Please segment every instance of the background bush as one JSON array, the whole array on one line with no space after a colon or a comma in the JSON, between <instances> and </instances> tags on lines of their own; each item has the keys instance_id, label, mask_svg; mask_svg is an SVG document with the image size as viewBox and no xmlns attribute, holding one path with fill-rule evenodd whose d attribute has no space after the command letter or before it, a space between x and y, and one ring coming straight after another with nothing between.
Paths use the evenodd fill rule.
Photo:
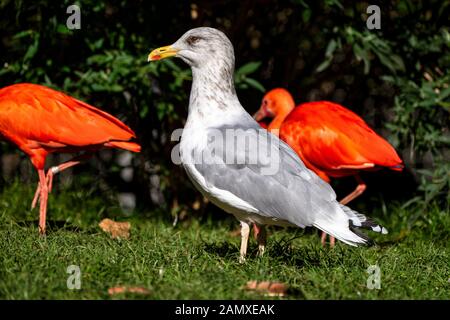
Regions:
<instances>
[{"instance_id":1,"label":"background bush","mask_svg":"<svg viewBox=\"0 0 450 320\"><path fill-rule=\"evenodd\" d=\"M191 75L189 69L181 61L171 60L148 64L146 58L150 49L171 43L187 30L199 26L212 26L225 31L235 46L237 70L236 77L239 98L250 114L258 109L264 90L280 86L289 88L297 102L325 99L340 103L359 114L374 128L395 146L407 165L405 172L400 174L386 172L367 175L370 182L366 199L375 198L369 205L379 206L379 197L402 201L419 213L432 202L448 211L450 176L449 164L450 60L449 1L387 1L378 3L381 9L381 30L367 30L366 23L368 2L328 0L324 1L172 1L79 1L82 15L81 30L68 30L65 25L68 15L65 9L74 2L1 0L0 5L0 87L20 82L40 83L66 92L120 118L136 131L144 151L127 162L115 151L103 151L91 164L74 170L92 182L91 187L101 193L131 192L136 195L138 206L147 210L157 209L170 210L178 217L193 208L201 213L204 207L198 192L193 190L181 168L170 163L170 153L174 143L169 142L173 129L182 127L186 118ZM28 164L18 161L18 153L12 145L1 144L3 183L19 176L24 182L37 181ZM124 167L133 168L133 181L126 182L120 175ZM354 187L354 181L339 184L346 190ZM53 163L67 158L55 156ZM89 178L89 174L97 176L100 171L100 179Z\"/></svg>"}]
</instances>

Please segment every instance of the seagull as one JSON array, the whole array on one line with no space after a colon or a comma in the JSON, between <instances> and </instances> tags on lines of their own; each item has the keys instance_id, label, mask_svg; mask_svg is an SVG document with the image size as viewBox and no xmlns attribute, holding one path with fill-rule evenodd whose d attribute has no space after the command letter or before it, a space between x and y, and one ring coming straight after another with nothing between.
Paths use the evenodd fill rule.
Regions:
<instances>
[{"instance_id":1,"label":"seagull","mask_svg":"<svg viewBox=\"0 0 450 320\"><path fill-rule=\"evenodd\" d=\"M152 51L148 56L148 61L154 61L172 57L179 57L191 67L193 80L190 96L188 115L179 146L181 164L195 187L214 204L237 218L241 225L241 241L239 262L245 262L250 225L255 224L260 230L257 236L258 256L264 253L266 242L265 225L287 226L304 228L308 226L313 226L352 246L364 245L371 242L369 237L357 229L362 227L386 235L387 230L369 218L339 203L332 188L312 171L307 168L295 152L275 135L263 129L259 125L240 103L236 93L233 79L235 60L233 45L224 33L214 28L200 27L188 31L172 45L161 47Z\"/></svg>"}]
</instances>

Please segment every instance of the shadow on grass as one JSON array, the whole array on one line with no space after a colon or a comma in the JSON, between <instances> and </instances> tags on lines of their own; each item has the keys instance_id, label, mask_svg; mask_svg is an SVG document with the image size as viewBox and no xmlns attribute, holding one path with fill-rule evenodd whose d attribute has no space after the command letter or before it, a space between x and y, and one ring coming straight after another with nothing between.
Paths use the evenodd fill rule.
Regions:
<instances>
[{"instance_id":1,"label":"shadow on grass","mask_svg":"<svg viewBox=\"0 0 450 320\"><path fill-rule=\"evenodd\" d=\"M292 238L283 238L280 240L274 240L268 243L264 256L274 260L280 263L301 268L307 266L317 266L321 264L321 254L317 252L317 249L313 249L311 246L293 249L291 245L293 240L298 237ZM223 242L207 243L203 243L203 250L207 253L231 260L238 260L239 248L233 243L229 241L221 241ZM247 258L253 259L257 258L258 247L254 244L250 244L247 253ZM320 247L319 250L323 250Z\"/></svg>"},{"instance_id":2,"label":"shadow on grass","mask_svg":"<svg viewBox=\"0 0 450 320\"><path fill-rule=\"evenodd\" d=\"M237 254L239 250L235 245L230 242L226 241L222 241L224 242L216 243L206 243L206 241L203 245L203 250L207 252L208 253L216 255L225 258L235 259L237 258Z\"/></svg>"},{"instance_id":3,"label":"shadow on grass","mask_svg":"<svg viewBox=\"0 0 450 320\"><path fill-rule=\"evenodd\" d=\"M298 268L302 268L308 266L319 266L321 263L321 255L317 253L317 250L314 250L311 246L298 248L292 248L291 241L287 241L282 239L281 241L276 241L270 245L266 253L272 258L281 263Z\"/></svg>"}]
</instances>

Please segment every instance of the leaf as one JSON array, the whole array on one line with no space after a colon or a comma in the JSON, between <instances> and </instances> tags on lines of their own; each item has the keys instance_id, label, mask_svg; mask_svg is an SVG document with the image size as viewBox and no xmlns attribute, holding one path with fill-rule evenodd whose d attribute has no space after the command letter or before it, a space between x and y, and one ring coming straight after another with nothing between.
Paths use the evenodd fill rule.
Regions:
<instances>
[{"instance_id":1,"label":"leaf","mask_svg":"<svg viewBox=\"0 0 450 320\"><path fill-rule=\"evenodd\" d=\"M327 59L325 60L317 67L315 71L317 72L321 72L328 68L331 63L332 59Z\"/></svg>"},{"instance_id":2,"label":"leaf","mask_svg":"<svg viewBox=\"0 0 450 320\"><path fill-rule=\"evenodd\" d=\"M336 6L340 8L342 11L344 8L342 4L341 4L339 0L326 0L325 3L326 5L330 7L332 6Z\"/></svg>"},{"instance_id":3,"label":"leaf","mask_svg":"<svg viewBox=\"0 0 450 320\"><path fill-rule=\"evenodd\" d=\"M114 239L119 238L124 239L128 239L130 236L130 232L131 224L128 222L116 222L110 219L103 219L99 224L100 228L107 233L111 234L111 237Z\"/></svg>"},{"instance_id":4,"label":"leaf","mask_svg":"<svg viewBox=\"0 0 450 320\"><path fill-rule=\"evenodd\" d=\"M328 68L330 65L333 59L335 50L338 46L338 42L334 39L332 39L328 44L325 53L325 60L321 62L319 66L317 67L315 71L317 72L321 72Z\"/></svg>"},{"instance_id":5,"label":"leaf","mask_svg":"<svg viewBox=\"0 0 450 320\"><path fill-rule=\"evenodd\" d=\"M87 43L91 51L94 51L101 48L103 45L104 40L105 39L101 38L96 41L92 42L87 41Z\"/></svg>"},{"instance_id":6,"label":"leaf","mask_svg":"<svg viewBox=\"0 0 450 320\"><path fill-rule=\"evenodd\" d=\"M62 24L58 24L56 28L56 32L62 34L67 35L65 34L70 34L72 33L71 30L68 29L67 26L66 26Z\"/></svg>"},{"instance_id":7,"label":"leaf","mask_svg":"<svg viewBox=\"0 0 450 320\"><path fill-rule=\"evenodd\" d=\"M181 68L171 60L169 59L164 59L166 60L162 60L162 63L169 67L171 69L177 72L180 72L181 70Z\"/></svg>"},{"instance_id":8,"label":"leaf","mask_svg":"<svg viewBox=\"0 0 450 320\"><path fill-rule=\"evenodd\" d=\"M395 55L391 55L391 58L394 62L397 67L397 69L401 71L405 71L405 66L402 58L398 55L394 54Z\"/></svg>"},{"instance_id":9,"label":"leaf","mask_svg":"<svg viewBox=\"0 0 450 320\"><path fill-rule=\"evenodd\" d=\"M325 56L328 57L332 57L335 50L336 50L338 42L334 39L332 39L328 44L326 49Z\"/></svg>"},{"instance_id":10,"label":"leaf","mask_svg":"<svg viewBox=\"0 0 450 320\"><path fill-rule=\"evenodd\" d=\"M261 63L262 62L250 62L240 67L236 72L237 75L246 75L250 74L254 72L260 67Z\"/></svg>"},{"instance_id":11,"label":"leaf","mask_svg":"<svg viewBox=\"0 0 450 320\"><path fill-rule=\"evenodd\" d=\"M91 85L93 91L96 92L109 91L107 87L104 84L94 83L93 82L92 87Z\"/></svg>"},{"instance_id":12,"label":"leaf","mask_svg":"<svg viewBox=\"0 0 450 320\"><path fill-rule=\"evenodd\" d=\"M445 89L440 92L439 97L440 100L444 100L448 97L450 96L450 87L449 87Z\"/></svg>"},{"instance_id":13,"label":"leaf","mask_svg":"<svg viewBox=\"0 0 450 320\"><path fill-rule=\"evenodd\" d=\"M358 60L363 60L364 62L364 74L368 74L370 70L370 61L367 50L362 49L358 44L354 44L353 49L354 53Z\"/></svg>"},{"instance_id":14,"label":"leaf","mask_svg":"<svg viewBox=\"0 0 450 320\"><path fill-rule=\"evenodd\" d=\"M27 61L33 58L37 52L38 51L39 43L39 35L35 35L33 44L29 46L27 51L24 56L24 61Z\"/></svg>"},{"instance_id":15,"label":"leaf","mask_svg":"<svg viewBox=\"0 0 450 320\"><path fill-rule=\"evenodd\" d=\"M304 23L308 23L310 20L312 13L311 9L307 8L308 9L304 9L302 13L302 18Z\"/></svg>"},{"instance_id":16,"label":"leaf","mask_svg":"<svg viewBox=\"0 0 450 320\"><path fill-rule=\"evenodd\" d=\"M22 31L17 33L13 36L13 39L20 39L20 38L32 35L35 32L32 30L24 30L26 31Z\"/></svg>"},{"instance_id":17,"label":"leaf","mask_svg":"<svg viewBox=\"0 0 450 320\"><path fill-rule=\"evenodd\" d=\"M309 8L309 5L303 0L297 0L299 4L305 8Z\"/></svg>"},{"instance_id":18,"label":"leaf","mask_svg":"<svg viewBox=\"0 0 450 320\"><path fill-rule=\"evenodd\" d=\"M244 81L245 82L251 87L252 87L262 92L263 94L266 91L264 87L261 83L254 79L250 78L245 78Z\"/></svg>"},{"instance_id":19,"label":"leaf","mask_svg":"<svg viewBox=\"0 0 450 320\"><path fill-rule=\"evenodd\" d=\"M387 54L376 52L375 52L378 57L383 65L389 68L392 72L399 71L404 71L405 67L403 61L400 57L400 56L393 54Z\"/></svg>"}]
</instances>

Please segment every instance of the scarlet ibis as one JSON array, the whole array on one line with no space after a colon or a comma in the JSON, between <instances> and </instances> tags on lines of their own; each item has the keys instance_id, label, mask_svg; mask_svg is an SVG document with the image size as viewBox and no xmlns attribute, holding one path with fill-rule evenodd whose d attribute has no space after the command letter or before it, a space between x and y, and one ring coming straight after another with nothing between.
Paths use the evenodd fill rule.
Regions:
<instances>
[{"instance_id":1,"label":"scarlet ibis","mask_svg":"<svg viewBox=\"0 0 450 320\"><path fill-rule=\"evenodd\" d=\"M32 204L33 209L39 198L40 204L39 231L44 235L46 228L46 217L48 194L52 188L53 175L75 165L79 164L82 159L88 157L90 153L102 148L117 148L136 152L140 152L140 145L131 141L135 136L134 132L119 120L105 112L67 95L44 86L33 84L24 83L13 85L0 89L0 136L17 145L22 151L28 155L39 176L39 183ZM45 173L45 163L47 155L51 153L72 153L85 151L86 153L60 165L52 167Z\"/></svg>"},{"instance_id":2,"label":"scarlet ibis","mask_svg":"<svg viewBox=\"0 0 450 320\"><path fill-rule=\"evenodd\" d=\"M276 134L278 129L280 138L291 146L304 162L306 166L327 182L330 182L330 178L337 178L349 176L355 176L358 184L354 191L339 201L344 205L361 195L366 190L366 185L358 174L362 171L371 171L386 168L400 172L404 166L402 161L392 146L384 139L372 130L363 119L348 109L338 104L327 101L322 101L303 103L296 107L292 95L286 90L282 88L277 88L268 92L264 97L260 108L254 116L257 121L267 118L273 118L267 129ZM326 234L322 232L322 245L326 239ZM330 236L330 246L334 245L334 238Z\"/></svg>"}]
</instances>

